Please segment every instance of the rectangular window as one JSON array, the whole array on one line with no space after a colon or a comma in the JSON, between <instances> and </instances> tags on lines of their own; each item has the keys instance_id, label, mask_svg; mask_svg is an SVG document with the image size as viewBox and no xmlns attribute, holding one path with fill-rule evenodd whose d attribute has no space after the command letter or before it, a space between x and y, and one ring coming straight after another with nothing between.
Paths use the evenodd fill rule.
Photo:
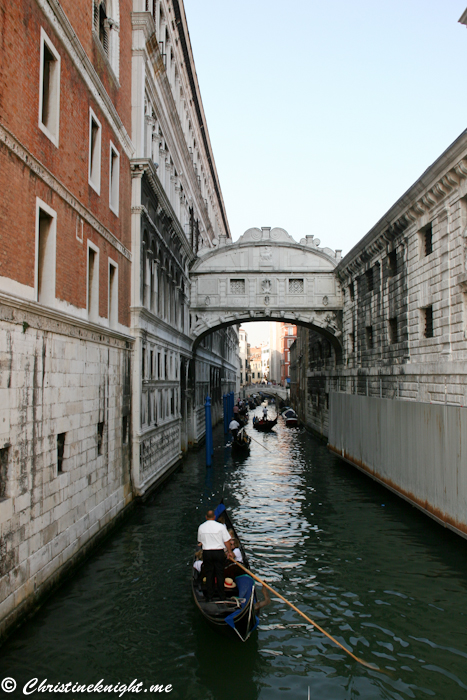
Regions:
<instances>
[{"instance_id":1,"label":"rectangular window","mask_svg":"<svg viewBox=\"0 0 467 700\"><path fill-rule=\"evenodd\" d=\"M0 448L0 499L6 498L7 494L8 463L9 449L10 445Z\"/></svg>"},{"instance_id":2,"label":"rectangular window","mask_svg":"<svg viewBox=\"0 0 467 700\"><path fill-rule=\"evenodd\" d=\"M87 283L87 301L88 319L93 322L97 323L99 315L99 250L88 240L88 260Z\"/></svg>"},{"instance_id":3,"label":"rectangular window","mask_svg":"<svg viewBox=\"0 0 467 700\"><path fill-rule=\"evenodd\" d=\"M108 279L109 285L108 293L109 325L112 329L118 327L118 265L109 259L109 275Z\"/></svg>"},{"instance_id":4,"label":"rectangular window","mask_svg":"<svg viewBox=\"0 0 467 700\"><path fill-rule=\"evenodd\" d=\"M433 240L432 222L431 222L419 231L419 243L420 257L421 259L429 255L433 252Z\"/></svg>"},{"instance_id":5,"label":"rectangular window","mask_svg":"<svg viewBox=\"0 0 467 700\"><path fill-rule=\"evenodd\" d=\"M434 338L433 329L433 306L429 306L424 309L423 308L424 332L424 337L429 338Z\"/></svg>"},{"instance_id":6,"label":"rectangular window","mask_svg":"<svg viewBox=\"0 0 467 700\"><path fill-rule=\"evenodd\" d=\"M60 56L52 43L41 27L40 50L40 75L39 98L39 127L48 138L58 147L59 125L60 83Z\"/></svg>"},{"instance_id":7,"label":"rectangular window","mask_svg":"<svg viewBox=\"0 0 467 700\"><path fill-rule=\"evenodd\" d=\"M372 292L374 288L374 277L373 268L370 268L370 269L366 271L365 275L367 283L367 288L368 292Z\"/></svg>"},{"instance_id":8,"label":"rectangular window","mask_svg":"<svg viewBox=\"0 0 467 700\"><path fill-rule=\"evenodd\" d=\"M101 163L101 140L102 130L101 125L94 112L90 108L89 137L89 183L94 190L100 195Z\"/></svg>"},{"instance_id":9,"label":"rectangular window","mask_svg":"<svg viewBox=\"0 0 467 700\"><path fill-rule=\"evenodd\" d=\"M230 282L230 293L233 294L238 294L243 295L246 293L245 286L245 279L231 279Z\"/></svg>"},{"instance_id":10,"label":"rectangular window","mask_svg":"<svg viewBox=\"0 0 467 700\"><path fill-rule=\"evenodd\" d=\"M354 353L355 351L355 336L354 332L350 332L352 333L349 333L349 351L350 353Z\"/></svg>"},{"instance_id":11,"label":"rectangular window","mask_svg":"<svg viewBox=\"0 0 467 700\"><path fill-rule=\"evenodd\" d=\"M142 373L142 379L145 379L146 377L146 349L144 346L142 349L142 369L141 367Z\"/></svg>"},{"instance_id":12,"label":"rectangular window","mask_svg":"<svg viewBox=\"0 0 467 700\"><path fill-rule=\"evenodd\" d=\"M111 210L118 216L119 212L119 189L120 167L120 156L114 145L110 141L110 152L109 175L109 205Z\"/></svg>"},{"instance_id":13,"label":"rectangular window","mask_svg":"<svg viewBox=\"0 0 467 700\"><path fill-rule=\"evenodd\" d=\"M63 465L64 453L65 441L66 433L62 433L57 435L57 472L59 473L63 472Z\"/></svg>"},{"instance_id":14,"label":"rectangular window","mask_svg":"<svg viewBox=\"0 0 467 700\"><path fill-rule=\"evenodd\" d=\"M122 421L122 442L124 445L128 444L128 416L123 416Z\"/></svg>"},{"instance_id":15,"label":"rectangular window","mask_svg":"<svg viewBox=\"0 0 467 700\"><path fill-rule=\"evenodd\" d=\"M304 280L302 279L289 279L289 293L292 294L303 294L304 292Z\"/></svg>"},{"instance_id":16,"label":"rectangular window","mask_svg":"<svg viewBox=\"0 0 467 700\"><path fill-rule=\"evenodd\" d=\"M390 318L388 321L389 339L389 343L394 344L398 342L398 326L397 319L395 316L394 318Z\"/></svg>"},{"instance_id":17,"label":"rectangular window","mask_svg":"<svg viewBox=\"0 0 467 700\"><path fill-rule=\"evenodd\" d=\"M56 243L56 213L50 207L40 200L36 198L36 261L35 265L36 271L35 278L36 300L43 304L50 306L54 306L55 294Z\"/></svg>"},{"instance_id":18,"label":"rectangular window","mask_svg":"<svg viewBox=\"0 0 467 700\"><path fill-rule=\"evenodd\" d=\"M99 422L97 428L97 441L98 455L104 454L103 453L103 442L104 426L104 422Z\"/></svg>"},{"instance_id":19,"label":"rectangular window","mask_svg":"<svg viewBox=\"0 0 467 700\"><path fill-rule=\"evenodd\" d=\"M365 330L366 332L366 343L367 349L373 349L373 330L372 326L367 326Z\"/></svg>"},{"instance_id":20,"label":"rectangular window","mask_svg":"<svg viewBox=\"0 0 467 700\"><path fill-rule=\"evenodd\" d=\"M353 282L349 285L348 289L349 293L350 301L354 301L354 284Z\"/></svg>"},{"instance_id":21,"label":"rectangular window","mask_svg":"<svg viewBox=\"0 0 467 700\"><path fill-rule=\"evenodd\" d=\"M395 250L392 250L388 255L387 261L388 267L388 275L391 276L395 276L397 273L397 254Z\"/></svg>"}]
</instances>

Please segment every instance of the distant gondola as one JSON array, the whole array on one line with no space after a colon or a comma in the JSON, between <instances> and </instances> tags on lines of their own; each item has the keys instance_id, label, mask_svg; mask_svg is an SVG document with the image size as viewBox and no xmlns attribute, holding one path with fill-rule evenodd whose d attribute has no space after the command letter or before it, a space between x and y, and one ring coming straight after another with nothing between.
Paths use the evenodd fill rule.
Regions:
<instances>
[{"instance_id":1,"label":"distant gondola","mask_svg":"<svg viewBox=\"0 0 467 700\"><path fill-rule=\"evenodd\" d=\"M298 427L299 424L298 417L294 410L290 408L287 408L284 412L283 410L282 416L285 421L287 427Z\"/></svg>"},{"instance_id":2,"label":"distant gondola","mask_svg":"<svg viewBox=\"0 0 467 700\"><path fill-rule=\"evenodd\" d=\"M257 626L259 621L254 607L257 602L254 580L241 569L235 562L226 559L225 576L233 581L234 587L226 590L225 600L215 600L208 603L206 596L203 567L199 573L193 566L192 590L195 603L205 619L214 629L245 642ZM224 523L228 529L233 529L236 538L238 538L224 505L220 504L215 511L217 520ZM240 549L244 564L248 569L248 560L240 541Z\"/></svg>"},{"instance_id":3,"label":"distant gondola","mask_svg":"<svg viewBox=\"0 0 467 700\"><path fill-rule=\"evenodd\" d=\"M232 452L235 452L239 454L245 454L249 453L250 449L251 438L242 427L238 432L236 436L232 440Z\"/></svg>"},{"instance_id":4,"label":"distant gondola","mask_svg":"<svg viewBox=\"0 0 467 700\"><path fill-rule=\"evenodd\" d=\"M261 418L261 419L255 416L253 419L253 427L257 430L261 432L270 432L274 427L277 423L277 415L274 420L270 420Z\"/></svg>"}]
</instances>

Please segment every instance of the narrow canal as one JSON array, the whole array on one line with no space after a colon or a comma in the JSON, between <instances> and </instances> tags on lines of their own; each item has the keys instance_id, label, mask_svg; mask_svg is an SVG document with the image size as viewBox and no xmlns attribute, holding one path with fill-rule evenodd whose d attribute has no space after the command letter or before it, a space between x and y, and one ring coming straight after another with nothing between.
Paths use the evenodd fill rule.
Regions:
<instances>
[{"instance_id":1,"label":"narrow canal","mask_svg":"<svg viewBox=\"0 0 467 700\"><path fill-rule=\"evenodd\" d=\"M1 649L0 678L13 677L19 685L8 697L23 697L22 687L31 677L51 682L116 683L172 684L171 698L186 700L307 700L434 698L454 700L467 697L467 544L329 453L326 448L304 431L289 430L279 423L273 434L263 435L249 430L255 440L249 457L235 461L225 446L221 427L215 431L214 468L206 472L203 451L191 453L167 484L131 514L125 522L74 575ZM201 620L190 596L191 558L198 528L208 505L216 504L222 495L250 555L250 565L257 573L357 655L387 671L382 673L361 667L278 599L262 611L259 631L245 644L218 636ZM35 693L32 697L105 697L91 693L59 694Z\"/></svg>"}]
</instances>

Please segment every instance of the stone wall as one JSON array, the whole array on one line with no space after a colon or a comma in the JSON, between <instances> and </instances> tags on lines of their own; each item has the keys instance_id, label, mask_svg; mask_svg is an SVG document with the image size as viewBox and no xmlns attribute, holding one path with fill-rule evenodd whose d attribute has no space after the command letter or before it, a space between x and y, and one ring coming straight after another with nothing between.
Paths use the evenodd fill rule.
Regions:
<instances>
[{"instance_id":1,"label":"stone wall","mask_svg":"<svg viewBox=\"0 0 467 700\"><path fill-rule=\"evenodd\" d=\"M22 613L34 606L44 590L54 582L63 571L117 516L132 499L128 431L125 427L129 412L129 382L131 362L131 339L68 321L65 316L51 310L44 313L38 304L12 304L2 297L0 308L0 406L0 551L0 634Z\"/></svg>"},{"instance_id":2,"label":"stone wall","mask_svg":"<svg viewBox=\"0 0 467 700\"><path fill-rule=\"evenodd\" d=\"M446 500L430 475L435 467L447 477L452 467L449 451L438 451L436 466L427 457L425 469L420 463L416 478L407 486L399 474L410 472L414 455L425 454L427 417L430 405L447 407L443 417L445 434L458 436L457 424L464 419L467 395L467 133L463 133L344 258L336 268L344 296L342 319L341 354L316 330L299 327L297 343L293 346L292 401L308 428L333 441L332 445L350 461L370 472L383 475L386 482L417 504L426 501L426 510L462 534L466 532L467 520L453 500ZM371 399L368 405L380 406L378 402L390 400L392 421L382 420L376 443L370 419L354 420L353 411L359 411L360 398ZM399 440L398 427L408 410L407 402L412 403L410 445L399 453L399 462L388 460L388 445ZM329 404L347 407L329 416ZM459 480L459 499L465 499L465 483Z\"/></svg>"}]
</instances>

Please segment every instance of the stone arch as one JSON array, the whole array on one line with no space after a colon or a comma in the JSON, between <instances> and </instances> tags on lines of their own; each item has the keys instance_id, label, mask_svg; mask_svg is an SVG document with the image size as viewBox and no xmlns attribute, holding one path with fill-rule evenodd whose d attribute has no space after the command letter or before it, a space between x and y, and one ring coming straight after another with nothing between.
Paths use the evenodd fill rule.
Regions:
<instances>
[{"instance_id":1,"label":"stone arch","mask_svg":"<svg viewBox=\"0 0 467 700\"><path fill-rule=\"evenodd\" d=\"M288 322L298 326L302 326L314 331L326 339L332 346L335 352L337 365L342 362L342 317L340 312L328 312L324 315L316 312L307 320L302 317L298 318L291 315L290 316L254 318L245 314L243 318L239 317L227 319L220 316L216 319L212 319L212 323L199 330L193 342L193 350L195 351L200 342L207 336L216 331L229 326L255 321L272 322Z\"/></svg>"}]
</instances>

